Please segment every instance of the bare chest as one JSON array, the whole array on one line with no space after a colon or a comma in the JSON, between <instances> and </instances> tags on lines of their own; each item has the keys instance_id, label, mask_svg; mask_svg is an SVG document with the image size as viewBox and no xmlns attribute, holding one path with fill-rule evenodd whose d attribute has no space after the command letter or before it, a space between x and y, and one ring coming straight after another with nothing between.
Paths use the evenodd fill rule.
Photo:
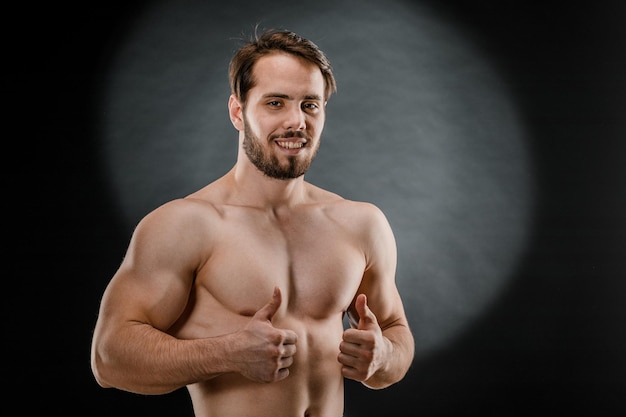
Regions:
<instances>
[{"instance_id":1,"label":"bare chest","mask_svg":"<svg viewBox=\"0 0 626 417\"><path fill-rule=\"evenodd\" d=\"M246 316L251 315L268 302L275 286L280 287L283 295L282 314L320 319L345 311L354 297L363 276L365 265L365 257L358 241L348 225L340 223L317 213L296 214L276 220L265 216L234 216L221 224L212 240L215 242L204 264L198 272L196 282L198 296L204 296L209 303L214 303L227 311Z\"/></svg>"}]
</instances>

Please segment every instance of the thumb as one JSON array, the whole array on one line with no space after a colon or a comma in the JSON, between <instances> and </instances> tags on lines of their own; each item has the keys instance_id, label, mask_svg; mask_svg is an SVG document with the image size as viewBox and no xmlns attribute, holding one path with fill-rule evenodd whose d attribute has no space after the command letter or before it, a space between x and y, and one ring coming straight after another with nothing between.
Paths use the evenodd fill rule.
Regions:
<instances>
[{"instance_id":1,"label":"thumb","mask_svg":"<svg viewBox=\"0 0 626 417\"><path fill-rule=\"evenodd\" d=\"M267 320L271 321L274 315L278 310L281 304L282 300L282 295L279 287L275 287L272 296L271 300L259 310L257 312L254 316L260 319Z\"/></svg>"},{"instance_id":2,"label":"thumb","mask_svg":"<svg viewBox=\"0 0 626 417\"><path fill-rule=\"evenodd\" d=\"M369 326L373 324L378 325L376 317L372 311L369 308L367 304L367 296L364 294L360 294L357 298L355 303L355 307L359 316L358 329L360 330L365 329Z\"/></svg>"}]
</instances>

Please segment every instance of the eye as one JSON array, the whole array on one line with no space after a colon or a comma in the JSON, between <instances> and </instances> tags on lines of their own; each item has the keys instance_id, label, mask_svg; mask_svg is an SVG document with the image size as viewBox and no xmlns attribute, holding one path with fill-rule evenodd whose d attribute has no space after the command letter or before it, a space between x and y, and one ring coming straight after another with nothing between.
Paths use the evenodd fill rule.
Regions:
<instances>
[{"instance_id":1,"label":"eye","mask_svg":"<svg viewBox=\"0 0 626 417\"><path fill-rule=\"evenodd\" d=\"M281 101L277 100L270 100L272 101L268 101L267 104L270 107L277 108L282 106L282 105Z\"/></svg>"},{"instance_id":2,"label":"eye","mask_svg":"<svg viewBox=\"0 0 626 417\"><path fill-rule=\"evenodd\" d=\"M319 109L319 105L317 103L313 102L306 102L305 104L304 102L302 106L305 110L310 111L316 111Z\"/></svg>"}]
</instances>

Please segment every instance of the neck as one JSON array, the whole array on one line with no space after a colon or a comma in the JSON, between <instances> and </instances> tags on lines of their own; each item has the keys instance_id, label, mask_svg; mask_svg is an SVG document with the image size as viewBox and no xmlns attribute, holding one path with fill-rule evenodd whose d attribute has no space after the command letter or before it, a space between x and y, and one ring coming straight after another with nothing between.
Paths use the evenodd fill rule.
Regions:
<instances>
[{"instance_id":1,"label":"neck","mask_svg":"<svg viewBox=\"0 0 626 417\"><path fill-rule=\"evenodd\" d=\"M230 173L233 196L240 202L246 205L270 208L276 208L280 206L288 206L300 203L304 197L306 183L303 175L297 178L284 180L267 177L252 164L249 161L245 162L239 161L232 169Z\"/></svg>"}]
</instances>

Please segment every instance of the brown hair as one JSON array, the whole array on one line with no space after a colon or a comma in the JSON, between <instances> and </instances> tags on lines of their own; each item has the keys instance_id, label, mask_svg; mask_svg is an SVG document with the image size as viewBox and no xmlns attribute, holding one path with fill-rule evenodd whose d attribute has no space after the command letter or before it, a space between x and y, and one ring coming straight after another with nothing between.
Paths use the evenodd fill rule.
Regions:
<instances>
[{"instance_id":1,"label":"brown hair","mask_svg":"<svg viewBox=\"0 0 626 417\"><path fill-rule=\"evenodd\" d=\"M243 46L235 53L230 62L229 69L229 79L231 91L242 103L246 103L248 91L254 86L255 82L253 78L253 67L259 58L272 52L279 51L298 56L318 66L323 76L325 83L325 101L336 91L336 83L329 60L316 44L288 30L282 30L268 29L260 35L255 31L248 43Z\"/></svg>"}]
</instances>

